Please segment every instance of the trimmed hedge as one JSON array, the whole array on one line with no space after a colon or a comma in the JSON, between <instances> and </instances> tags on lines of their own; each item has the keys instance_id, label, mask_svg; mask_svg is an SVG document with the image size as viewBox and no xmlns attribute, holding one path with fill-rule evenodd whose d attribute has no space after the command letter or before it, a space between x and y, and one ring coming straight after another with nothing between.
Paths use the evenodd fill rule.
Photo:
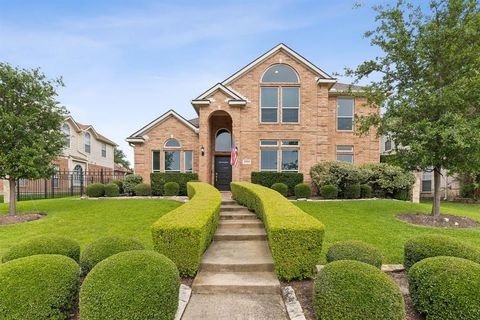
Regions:
<instances>
[{"instance_id":1,"label":"trimmed hedge","mask_svg":"<svg viewBox=\"0 0 480 320\"><path fill-rule=\"evenodd\" d=\"M197 182L189 182L187 185L189 200L188 202L164 215L152 225L152 233L155 250L171 259L177 266L182 276L194 276L198 270L203 252L207 249L213 237L218 223L220 206L222 201L220 192L215 188L207 183Z\"/></svg>"},{"instance_id":2,"label":"trimmed hedge","mask_svg":"<svg viewBox=\"0 0 480 320\"><path fill-rule=\"evenodd\" d=\"M297 199L302 198L309 198L311 195L312 191L310 185L304 183L300 183L295 186L294 191L295 196Z\"/></svg>"},{"instance_id":3,"label":"trimmed hedge","mask_svg":"<svg viewBox=\"0 0 480 320\"><path fill-rule=\"evenodd\" d=\"M42 254L57 254L66 256L78 262L80 254L80 245L75 241L69 238L55 235L42 235L33 238L27 239L13 246L2 258L2 262L6 262L12 260L24 257Z\"/></svg>"},{"instance_id":4,"label":"trimmed hedge","mask_svg":"<svg viewBox=\"0 0 480 320\"><path fill-rule=\"evenodd\" d=\"M136 196L149 196L152 194L150 185L143 183L139 183L141 184L136 185L134 189L134 192Z\"/></svg>"},{"instance_id":5,"label":"trimmed hedge","mask_svg":"<svg viewBox=\"0 0 480 320\"><path fill-rule=\"evenodd\" d=\"M453 257L435 257L425 259L415 264L409 271L408 276L410 295L415 306L418 311L426 315L428 320L439 320L480 319L480 264L464 259Z\"/></svg>"},{"instance_id":6,"label":"trimmed hedge","mask_svg":"<svg viewBox=\"0 0 480 320\"><path fill-rule=\"evenodd\" d=\"M288 186L286 184L282 183L275 183L271 186L271 190L272 189L276 191L285 197L287 197L288 193Z\"/></svg>"},{"instance_id":7,"label":"trimmed hedge","mask_svg":"<svg viewBox=\"0 0 480 320\"><path fill-rule=\"evenodd\" d=\"M288 196L294 195L294 189L296 185L303 182L304 177L302 173L290 172L251 172L251 183L258 184L270 188L273 184L278 183L285 183L288 187Z\"/></svg>"},{"instance_id":8,"label":"trimmed hedge","mask_svg":"<svg viewBox=\"0 0 480 320\"><path fill-rule=\"evenodd\" d=\"M361 198L371 198L373 193L373 189L367 184L363 184L360 186L361 190Z\"/></svg>"},{"instance_id":9,"label":"trimmed hedge","mask_svg":"<svg viewBox=\"0 0 480 320\"><path fill-rule=\"evenodd\" d=\"M346 260L334 262L326 265L320 272L314 284L314 293L313 302L316 314L318 319L327 320L334 320L338 319L347 320L403 320L405 316L405 306L403 297L397 284L387 275L373 266L358 261Z\"/></svg>"},{"instance_id":10,"label":"trimmed hedge","mask_svg":"<svg viewBox=\"0 0 480 320\"><path fill-rule=\"evenodd\" d=\"M449 256L467 259L475 262L480 263L480 251L479 249L464 242L448 236L430 234L413 237L407 241L404 246L404 266L407 270L416 263L426 258L440 256Z\"/></svg>"},{"instance_id":11,"label":"trimmed hedge","mask_svg":"<svg viewBox=\"0 0 480 320\"><path fill-rule=\"evenodd\" d=\"M79 275L80 270L78 264L70 258L60 255L47 254L31 256L18 259L0 265L0 319L9 320L40 319L68 319L70 311L74 303L80 282Z\"/></svg>"},{"instance_id":12,"label":"trimmed hedge","mask_svg":"<svg viewBox=\"0 0 480 320\"><path fill-rule=\"evenodd\" d=\"M325 185L321 187L320 188L320 195L325 199L335 199L338 197L339 189L334 185Z\"/></svg>"},{"instance_id":13,"label":"trimmed hedge","mask_svg":"<svg viewBox=\"0 0 480 320\"><path fill-rule=\"evenodd\" d=\"M344 197L348 199L357 199L361 197L361 188L360 184L352 184L346 186L343 195L344 193Z\"/></svg>"},{"instance_id":14,"label":"trimmed hedge","mask_svg":"<svg viewBox=\"0 0 480 320\"><path fill-rule=\"evenodd\" d=\"M117 183L110 183L106 185L105 186L105 196L108 197L118 197L120 193L120 189Z\"/></svg>"},{"instance_id":15,"label":"trimmed hedge","mask_svg":"<svg viewBox=\"0 0 480 320\"><path fill-rule=\"evenodd\" d=\"M82 320L115 319L131 320L142 319L162 319L169 320L174 319L178 304L178 298L180 283L178 271L173 262L164 256L152 251L130 251L117 254L108 258L96 265L83 282L80 293L80 316Z\"/></svg>"},{"instance_id":16,"label":"trimmed hedge","mask_svg":"<svg viewBox=\"0 0 480 320\"><path fill-rule=\"evenodd\" d=\"M103 197L105 194L105 185L101 183L94 183L89 185L88 185L86 189L86 193L88 197Z\"/></svg>"},{"instance_id":17,"label":"trimmed hedge","mask_svg":"<svg viewBox=\"0 0 480 320\"><path fill-rule=\"evenodd\" d=\"M123 182L124 181L118 180L114 180L110 183L113 183L117 185L119 189L120 194L123 194L124 193Z\"/></svg>"},{"instance_id":18,"label":"trimmed hedge","mask_svg":"<svg viewBox=\"0 0 480 320\"><path fill-rule=\"evenodd\" d=\"M337 242L330 247L327 252L326 257L328 263L339 260L353 260L363 262L381 269L383 257L381 252L378 249L371 245L362 241L352 240L348 241L343 241Z\"/></svg>"},{"instance_id":19,"label":"trimmed hedge","mask_svg":"<svg viewBox=\"0 0 480 320\"><path fill-rule=\"evenodd\" d=\"M144 250L145 248L143 244L135 239L126 237L114 236L110 236L106 237L100 238L88 244L82 252L80 258L80 263L82 274L87 274L96 264L113 255L121 252L135 250Z\"/></svg>"},{"instance_id":20,"label":"trimmed hedge","mask_svg":"<svg viewBox=\"0 0 480 320\"><path fill-rule=\"evenodd\" d=\"M150 177L152 189L152 194L157 196L164 195L164 185L168 182L175 182L179 184L179 196L186 196L188 192L187 191L187 183L191 181L198 181L198 173L180 173L168 172L166 173L151 173Z\"/></svg>"},{"instance_id":21,"label":"trimmed hedge","mask_svg":"<svg viewBox=\"0 0 480 320\"><path fill-rule=\"evenodd\" d=\"M255 211L257 216L264 222L268 236L269 245L271 249L277 275L283 279L290 280L296 278L302 279L312 277L315 266L321 259L322 242L324 237L324 225L316 219L307 214L293 204L278 193L268 188L255 184L244 182L232 182L231 189L233 198L250 209Z\"/></svg>"},{"instance_id":22,"label":"trimmed hedge","mask_svg":"<svg viewBox=\"0 0 480 320\"><path fill-rule=\"evenodd\" d=\"M179 194L179 188L180 190L179 183L171 181L173 182L169 182L165 183L164 188L164 195L167 196L178 196Z\"/></svg>"},{"instance_id":23,"label":"trimmed hedge","mask_svg":"<svg viewBox=\"0 0 480 320\"><path fill-rule=\"evenodd\" d=\"M135 194L135 187L139 184L143 182L143 177L139 175L136 175L132 174L126 176L123 182L123 186L124 192L129 194L131 195Z\"/></svg>"}]
</instances>

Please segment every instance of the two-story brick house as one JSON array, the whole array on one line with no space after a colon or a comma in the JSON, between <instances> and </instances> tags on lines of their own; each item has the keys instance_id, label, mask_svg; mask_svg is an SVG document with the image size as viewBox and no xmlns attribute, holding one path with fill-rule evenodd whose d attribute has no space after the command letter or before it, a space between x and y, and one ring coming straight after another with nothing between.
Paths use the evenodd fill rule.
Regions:
<instances>
[{"instance_id":1,"label":"two-story brick house","mask_svg":"<svg viewBox=\"0 0 480 320\"><path fill-rule=\"evenodd\" d=\"M200 180L213 184L221 190L228 189L230 180L250 181L251 171L303 172L306 182L310 181L309 170L316 163L326 160L343 160L357 164L379 162L379 142L373 129L368 135L359 136L354 133L353 116L378 111L364 106L365 98L348 92L348 85L340 84L332 77L284 44L279 44L220 83L216 84L191 101L199 118L187 120L171 109L126 139L134 148L134 173L141 174L148 183L150 172L197 172ZM236 151L238 161L236 165L230 166L232 150ZM354 86L353 91L359 92L360 88Z\"/></svg>"}]
</instances>

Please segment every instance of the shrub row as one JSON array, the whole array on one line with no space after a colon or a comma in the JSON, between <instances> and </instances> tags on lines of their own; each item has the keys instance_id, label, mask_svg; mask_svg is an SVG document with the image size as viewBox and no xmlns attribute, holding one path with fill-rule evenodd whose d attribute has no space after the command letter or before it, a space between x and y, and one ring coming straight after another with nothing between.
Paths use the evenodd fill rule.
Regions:
<instances>
[{"instance_id":1,"label":"shrub row","mask_svg":"<svg viewBox=\"0 0 480 320\"><path fill-rule=\"evenodd\" d=\"M183 196L187 196L187 183L191 181L198 181L198 173L151 173L150 176L151 182L152 194L158 196L166 195L165 184L169 182L176 182L179 186L179 195Z\"/></svg>"},{"instance_id":2,"label":"shrub row","mask_svg":"<svg viewBox=\"0 0 480 320\"><path fill-rule=\"evenodd\" d=\"M108 197L115 197L119 196L120 192L120 188L118 182L116 183L112 182L105 185L101 183L97 183L89 184L86 189L86 192L87 196L96 198L105 196Z\"/></svg>"},{"instance_id":3,"label":"shrub row","mask_svg":"<svg viewBox=\"0 0 480 320\"><path fill-rule=\"evenodd\" d=\"M281 172L283 173L275 172L251 172L251 182L257 184L270 188L273 184L278 183L282 183L287 185L288 189L287 196L291 196L294 195L294 190L295 186L303 182L303 178L304 178L302 173L288 172Z\"/></svg>"},{"instance_id":4,"label":"shrub row","mask_svg":"<svg viewBox=\"0 0 480 320\"><path fill-rule=\"evenodd\" d=\"M232 196L236 201L254 211L260 219L264 222L268 236L269 245L271 250L274 261L276 274L281 278L288 280L296 278L307 278L312 276L315 266L321 260L321 251L324 234L324 225L316 219L307 214L293 204L275 191L256 184L244 182L235 182L231 184Z\"/></svg>"},{"instance_id":5,"label":"shrub row","mask_svg":"<svg viewBox=\"0 0 480 320\"><path fill-rule=\"evenodd\" d=\"M131 175L127 175L124 180L123 185L124 192L129 194L130 195L134 195L135 193L135 187L139 184L143 182L143 177L139 176L141 175L136 175L132 174Z\"/></svg>"},{"instance_id":6,"label":"shrub row","mask_svg":"<svg viewBox=\"0 0 480 320\"><path fill-rule=\"evenodd\" d=\"M199 266L201 257L203 253L209 245L212 239L218 223L221 200L221 196L219 191L209 184L198 182L188 182L187 186L188 194L190 200L185 204L166 214L153 224L152 229L152 233L155 250L171 259L177 266L182 276L192 276L196 274Z\"/></svg>"}]
</instances>

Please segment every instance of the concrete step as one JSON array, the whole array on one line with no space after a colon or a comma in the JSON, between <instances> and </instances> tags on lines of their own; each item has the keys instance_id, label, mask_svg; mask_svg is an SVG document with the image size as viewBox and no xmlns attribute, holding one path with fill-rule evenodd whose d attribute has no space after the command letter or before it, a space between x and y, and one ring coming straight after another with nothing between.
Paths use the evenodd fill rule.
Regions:
<instances>
[{"instance_id":1,"label":"concrete step","mask_svg":"<svg viewBox=\"0 0 480 320\"><path fill-rule=\"evenodd\" d=\"M259 220L258 219L254 220L238 219L233 219L231 220L220 220L218 226L224 228L228 228L249 227L253 227L262 228L263 230L264 226L263 223Z\"/></svg>"},{"instance_id":2,"label":"concrete step","mask_svg":"<svg viewBox=\"0 0 480 320\"><path fill-rule=\"evenodd\" d=\"M220 226L217 230L214 236L214 240L219 241L233 241L256 240L267 240L267 236L265 231L263 228L248 226L233 228L227 228Z\"/></svg>"},{"instance_id":3,"label":"concrete step","mask_svg":"<svg viewBox=\"0 0 480 320\"><path fill-rule=\"evenodd\" d=\"M224 272L253 272L272 271L274 270L273 259L270 252L267 241L213 241L209 248L205 253L202 259L201 266L200 265L201 271Z\"/></svg>"},{"instance_id":4,"label":"concrete step","mask_svg":"<svg viewBox=\"0 0 480 320\"><path fill-rule=\"evenodd\" d=\"M246 211L242 211L238 212L221 212L220 215L220 219L223 220L255 220L257 219L256 215L250 212Z\"/></svg>"},{"instance_id":5,"label":"concrete step","mask_svg":"<svg viewBox=\"0 0 480 320\"><path fill-rule=\"evenodd\" d=\"M228 273L206 272L202 271L196 276L192 286L192 291L195 293L211 294L212 293L240 293L261 294L280 293L280 283L279 281L273 272L232 272Z\"/></svg>"},{"instance_id":6,"label":"concrete step","mask_svg":"<svg viewBox=\"0 0 480 320\"><path fill-rule=\"evenodd\" d=\"M233 204L229 205L221 205L220 211L223 212L235 211L240 210L249 210L246 207L238 205L239 204Z\"/></svg>"},{"instance_id":7,"label":"concrete step","mask_svg":"<svg viewBox=\"0 0 480 320\"><path fill-rule=\"evenodd\" d=\"M221 204L224 205L234 205L238 203L234 200L230 200L232 199L228 200L222 200Z\"/></svg>"}]
</instances>

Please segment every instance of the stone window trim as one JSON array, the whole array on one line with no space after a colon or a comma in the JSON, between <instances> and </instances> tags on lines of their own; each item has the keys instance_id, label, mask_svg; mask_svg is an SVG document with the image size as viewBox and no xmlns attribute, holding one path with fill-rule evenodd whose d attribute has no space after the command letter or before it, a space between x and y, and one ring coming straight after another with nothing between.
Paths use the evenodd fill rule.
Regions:
<instances>
[{"instance_id":1,"label":"stone window trim","mask_svg":"<svg viewBox=\"0 0 480 320\"><path fill-rule=\"evenodd\" d=\"M261 139L259 142L259 163L258 167L260 172L300 172L301 158L300 141L297 139ZM276 169L262 169L262 150L275 150L276 152L277 161ZM283 151L297 151L297 170L283 170L282 165L283 155ZM296 142L298 144L289 144ZM274 141L277 144L273 144Z\"/></svg>"},{"instance_id":2,"label":"stone window trim","mask_svg":"<svg viewBox=\"0 0 480 320\"><path fill-rule=\"evenodd\" d=\"M355 97L347 96L338 96L336 102L336 106L335 110L336 120L335 118L336 124L336 131L339 132L354 132L354 128L353 123L356 109L355 104ZM353 102L352 109L352 116L340 116L339 113L339 100L350 100ZM348 119L351 118L352 124L352 128L350 129L339 129L339 119Z\"/></svg>"},{"instance_id":3,"label":"stone window trim","mask_svg":"<svg viewBox=\"0 0 480 320\"><path fill-rule=\"evenodd\" d=\"M178 149L181 148L181 142L176 139L172 137L170 138L168 138L164 143L164 148Z\"/></svg>"},{"instance_id":4,"label":"stone window trim","mask_svg":"<svg viewBox=\"0 0 480 320\"><path fill-rule=\"evenodd\" d=\"M151 155L151 173L170 172L191 173L195 172L194 169L194 154L192 149L179 150L178 148L165 148L163 149L152 149L150 153ZM180 170L165 170L165 152L169 151L175 151L179 152ZM192 154L192 170L186 170L186 153L189 152ZM158 160L158 168L155 168L155 160ZM155 154L157 154L158 159L155 159Z\"/></svg>"},{"instance_id":5,"label":"stone window trim","mask_svg":"<svg viewBox=\"0 0 480 320\"><path fill-rule=\"evenodd\" d=\"M354 150L354 146L352 145L336 145L336 160L339 161L343 161L348 162L353 164L355 160ZM351 157L351 161L349 161L345 160L345 157Z\"/></svg>"},{"instance_id":6,"label":"stone window trim","mask_svg":"<svg viewBox=\"0 0 480 320\"><path fill-rule=\"evenodd\" d=\"M301 99L302 93L301 87L299 83L262 83L259 88L259 123L268 125L273 124L298 125L300 124L301 114ZM262 107L262 88L277 88L277 108L267 107ZM298 108L290 107L283 107L283 88L298 88ZM276 121L262 121L262 109L276 109ZM297 122L283 121L283 109L290 110L297 110Z\"/></svg>"}]
</instances>

